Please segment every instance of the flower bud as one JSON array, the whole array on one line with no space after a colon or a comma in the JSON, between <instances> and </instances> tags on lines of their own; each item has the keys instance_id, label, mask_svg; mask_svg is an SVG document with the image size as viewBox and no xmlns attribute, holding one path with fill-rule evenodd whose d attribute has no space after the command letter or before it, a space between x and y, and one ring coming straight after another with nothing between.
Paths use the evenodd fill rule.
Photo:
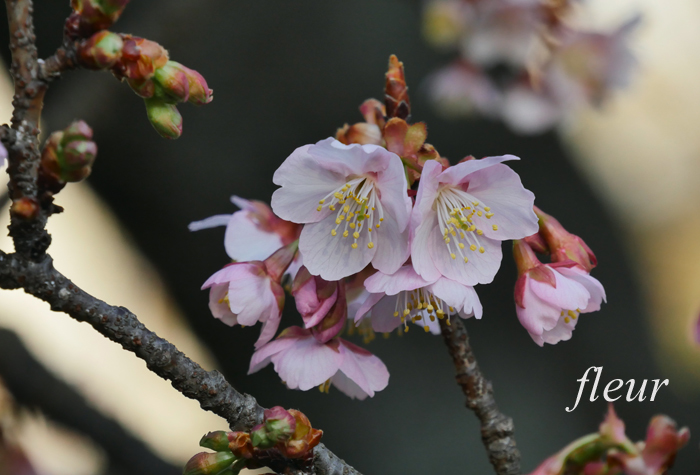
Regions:
<instances>
[{"instance_id":1,"label":"flower bud","mask_svg":"<svg viewBox=\"0 0 700 475\"><path fill-rule=\"evenodd\" d=\"M296 425L294 433L292 437L285 445L285 454L287 458L301 458L305 456L320 442L323 432L319 430L312 428L310 421L303 413L297 410L291 409L288 412L295 418Z\"/></svg>"},{"instance_id":2,"label":"flower bud","mask_svg":"<svg viewBox=\"0 0 700 475\"><path fill-rule=\"evenodd\" d=\"M154 80L157 85L161 87L163 93L166 97L171 99L175 102L186 102L189 97L189 84L187 76L178 63L169 60L164 66L155 71Z\"/></svg>"},{"instance_id":3,"label":"flower bud","mask_svg":"<svg viewBox=\"0 0 700 475\"><path fill-rule=\"evenodd\" d=\"M344 282L338 281L338 295L336 301L327 314L318 325L310 329L313 335L319 342L324 343L339 335L344 327L347 320L347 302L345 294L345 289Z\"/></svg>"},{"instance_id":4,"label":"flower bud","mask_svg":"<svg viewBox=\"0 0 700 475\"><path fill-rule=\"evenodd\" d=\"M405 77L403 65L395 55L391 55L389 61L389 67L386 74L385 95L386 116L389 118L397 117L401 119L407 119L410 114L410 102Z\"/></svg>"},{"instance_id":5,"label":"flower bud","mask_svg":"<svg viewBox=\"0 0 700 475\"><path fill-rule=\"evenodd\" d=\"M228 437L229 442L228 449L237 457L243 459L249 459L253 458L253 446L251 442L251 436L246 432L229 432Z\"/></svg>"},{"instance_id":6,"label":"flower bud","mask_svg":"<svg viewBox=\"0 0 700 475\"><path fill-rule=\"evenodd\" d=\"M97 152L97 144L91 140L93 136L93 130L83 121L76 121L63 131L53 133L47 141L42 152L41 165L41 173L45 179L50 178L56 182L78 182L90 175Z\"/></svg>"},{"instance_id":7,"label":"flower bud","mask_svg":"<svg viewBox=\"0 0 700 475\"><path fill-rule=\"evenodd\" d=\"M182 133L182 117L178 110L174 105L166 103L161 99L155 98L145 99L148 118L155 129L162 137L170 139L178 139Z\"/></svg>"},{"instance_id":8,"label":"flower bud","mask_svg":"<svg viewBox=\"0 0 700 475\"><path fill-rule=\"evenodd\" d=\"M37 201L33 198L28 197L24 197L16 201L14 201L10 209L11 214L22 219L28 220L33 219L37 217L39 213L40 207Z\"/></svg>"},{"instance_id":9,"label":"flower bud","mask_svg":"<svg viewBox=\"0 0 700 475\"><path fill-rule=\"evenodd\" d=\"M362 144L369 144L380 145L382 142L382 133L380 128L376 124L358 123L351 126L347 124L337 130L336 139L342 143L348 145L353 143Z\"/></svg>"},{"instance_id":10,"label":"flower bud","mask_svg":"<svg viewBox=\"0 0 700 475\"><path fill-rule=\"evenodd\" d=\"M189 96L188 101L195 105L201 105L209 103L213 100L213 91L209 88L207 83L203 76L198 72L181 65L179 66L185 74L187 78L189 86Z\"/></svg>"},{"instance_id":11,"label":"flower bud","mask_svg":"<svg viewBox=\"0 0 700 475\"><path fill-rule=\"evenodd\" d=\"M95 70L108 69L114 66L121 56L121 52L124 45L123 41L120 35L104 30L96 33L86 41L82 42L78 48L78 59L81 65L86 68Z\"/></svg>"},{"instance_id":12,"label":"flower bud","mask_svg":"<svg viewBox=\"0 0 700 475\"><path fill-rule=\"evenodd\" d=\"M227 451L229 450L229 440L227 432L223 431L217 431L213 432L210 432L203 436L199 444L202 447L208 448L218 452Z\"/></svg>"},{"instance_id":13,"label":"flower bud","mask_svg":"<svg viewBox=\"0 0 700 475\"><path fill-rule=\"evenodd\" d=\"M218 452L214 453L200 453L191 458L186 465L183 472L183 475L218 475L224 470L228 469L236 460L236 458L231 452Z\"/></svg>"},{"instance_id":14,"label":"flower bud","mask_svg":"<svg viewBox=\"0 0 700 475\"><path fill-rule=\"evenodd\" d=\"M79 16L79 33L86 36L100 30L105 30L118 20L126 6L130 0L71 0L71 5L76 14Z\"/></svg>"},{"instance_id":15,"label":"flower bud","mask_svg":"<svg viewBox=\"0 0 700 475\"><path fill-rule=\"evenodd\" d=\"M264 261L265 268L269 276L276 282L280 283L283 276L296 256L298 248L298 240L296 240L291 243L279 249Z\"/></svg>"},{"instance_id":16,"label":"flower bud","mask_svg":"<svg viewBox=\"0 0 700 475\"><path fill-rule=\"evenodd\" d=\"M276 406L272 408L264 411L264 424L267 431L268 438L276 443L287 441L294 433L296 428L296 422L293 416L281 406Z\"/></svg>"},{"instance_id":17,"label":"flower bud","mask_svg":"<svg viewBox=\"0 0 700 475\"><path fill-rule=\"evenodd\" d=\"M555 218L545 213L535 206L534 210L539 219L540 233L549 248L553 262L571 260L579 264L589 273L597 264L597 260L592 251L581 238L568 232Z\"/></svg>"},{"instance_id":18,"label":"flower bud","mask_svg":"<svg viewBox=\"0 0 700 475\"><path fill-rule=\"evenodd\" d=\"M167 51L162 46L155 42L143 38L135 37L128 35L121 35L124 44L120 60L116 63L113 69L113 73L120 79L124 78L136 81L139 84L153 77L157 69L163 67L169 60Z\"/></svg>"}]
</instances>

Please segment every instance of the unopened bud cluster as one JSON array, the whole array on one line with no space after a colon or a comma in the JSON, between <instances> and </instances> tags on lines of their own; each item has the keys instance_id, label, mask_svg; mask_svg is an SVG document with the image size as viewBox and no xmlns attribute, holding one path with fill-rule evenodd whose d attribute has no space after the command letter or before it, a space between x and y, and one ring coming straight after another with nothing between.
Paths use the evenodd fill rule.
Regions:
<instances>
[{"instance_id":1,"label":"unopened bud cluster","mask_svg":"<svg viewBox=\"0 0 700 475\"><path fill-rule=\"evenodd\" d=\"M199 453L188 462L182 475L237 475L243 468L254 469L264 467L268 468L295 466L299 469L311 469L312 449L320 442L322 431L312 428L309 420L302 412L292 409L288 411L278 406L264 411L264 421L249 432L230 432L218 431L209 433L202 438L200 446L214 450L214 453Z\"/></svg>"},{"instance_id":2,"label":"unopened bud cluster","mask_svg":"<svg viewBox=\"0 0 700 475\"><path fill-rule=\"evenodd\" d=\"M106 31L99 31L81 44L78 51L78 58L83 67L98 70L110 70L118 79L126 82L136 94L144 99L149 120L158 133L165 138L176 139L182 134L182 117L175 105L181 102L188 102L199 106L212 101L212 91L208 87L206 80L197 72L169 59L168 51L156 42L126 34L119 34Z\"/></svg>"},{"instance_id":3,"label":"unopened bud cluster","mask_svg":"<svg viewBox=\"0 0 700 475\"><path fill-rule=\"evenodd\" d=\"M91 173L93 164L97 153L97 145L92 139L94 131L83 121L76 121L64 130L53 133L46 142L42 152L41 165L41 174L43 179L53 183L49 188L62 187L65 183L82 181Z\"/></svg>"}]
</instances>

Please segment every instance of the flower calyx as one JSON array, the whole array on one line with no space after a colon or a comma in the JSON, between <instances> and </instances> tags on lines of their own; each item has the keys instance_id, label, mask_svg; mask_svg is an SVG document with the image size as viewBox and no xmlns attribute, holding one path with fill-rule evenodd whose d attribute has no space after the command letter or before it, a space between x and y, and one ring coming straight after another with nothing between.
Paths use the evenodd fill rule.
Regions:
<instances>
[{"instance_id":1,"label":"flower calyx","mask_svg":"<svg viewBox=\"0 0 700 475\"><path fill-rule=\"evenodd\" d=\"M557 262L571 260L578 264L589 273L597 264L597 259L590 247L579 237L569 232L552 216L545 213L535 206L534 209L539 221L539 234L548 247L553 262Z\"/></svg>"}]
</instances>

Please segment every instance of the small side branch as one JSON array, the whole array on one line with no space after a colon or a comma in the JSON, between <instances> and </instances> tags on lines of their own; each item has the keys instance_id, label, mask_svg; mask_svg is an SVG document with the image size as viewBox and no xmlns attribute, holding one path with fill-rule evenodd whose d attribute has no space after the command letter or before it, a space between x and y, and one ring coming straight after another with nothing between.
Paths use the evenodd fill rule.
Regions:
<instances>
[{"instance_id":1,"label":"small side branch","mask_svg":"<svg viewBox=\"0 0 700 475\"><path fill-rule=\"evenodd\" d=\"M263 409L252 396L240 393L233 388L218 371L207 371L180 351L172 344L148 329L127 308L111 306L83 291L54 268L52 259L47 255L40 263L26 260L16 254L7 254L0 251L0 289L23 289L28 293L50 304L52 310L65 313L79 321L88 323L100 333L145 361L148 368L161 377L171 382L174 388L187 397L198 401L201 407L225 418L233 431L246 431L263 421ZM314 449L314 467L316 475L361 475L321 444Z\"/></svg>"},{"instance_id":2,"label":"small side branch","mask_svg":"<svg viewBox=\"0 0 700 475\"><path fill-rule=\"evenodd\" d=\"M498 475L520 475L520 453L517 448L514 437L514 425L512 419L506 416L499 411L494 397L491 383L485 379L479 368L474 354L470 345L466 329L460 318L452 318L451 325L447 325L445 320L440 320L441 329L444 339L454 363L456 371L456 380L461 387L466 397L466 406L472 410L480 420L482 440L487 451L490 461Z\"/></svg>"}]
</instances>

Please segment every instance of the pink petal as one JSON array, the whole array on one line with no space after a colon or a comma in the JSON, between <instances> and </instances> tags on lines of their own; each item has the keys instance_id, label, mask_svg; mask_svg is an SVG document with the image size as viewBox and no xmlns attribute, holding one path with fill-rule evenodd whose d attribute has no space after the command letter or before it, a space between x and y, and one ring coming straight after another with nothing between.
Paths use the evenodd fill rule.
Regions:
<instances>
[{"instance_id":1,"label":"pink petal","mask_svg":"<svg viewBox=\"0 0 700 475\"><path fill-rule=\"evenodd\" d=\"M472 315L479 319L482 317L483 309L477 294L474 288L470 286L466 286L444 277L442 277L428 287L436 297L442 300L450 306L460 311L463 311L465 315Z\"/></svg>"},{"instance_id":2,"label":"pink petal","mask_svg":"<svg viewBox=\"0 0 700 475\"><path fill-rule=\"evenodd\" d=\"M370 315L372 327L374 331L382 333L390 333L402 324L399 316L394 316L396 309L397 296L384 296L372 308ZM383 295L381 294L372 294L375 295Z\"/></svg>"},{"instance_id":3,"label":"pink petal","mask_svg":"<svg viewBox=\"0 0 700 475\"><path fill-rule=\"evenodd\" d=\"M403 266L392 274L386 274L379 271L366 279L364 284L366 289L370 292L375 293L384 293L390 295L395 295L402 291L413 290L427 286L430 282L426 281L416 273L416 272L411 264Z\"/></svg>"},{"instance_id":4,"label":"pink petal","mask_svg":"<svg viewBox=\"0 0 700 475\"><path fill-rule=\"evenodd\" d=\"M541 335L546 330L554 328L557 324L561 316L561 307L554 306L538 297L531 289L532 279L525 279L523 298L524 308L516 305L516 312L520 322L531 335Z\"/></svg>"},{"instance_id":5,"label":"pink petal","mask_svg":"<svg viewBox=\"0 0 700 475\"><path fill-rule=\"evenodd\" d=\"M411 247L411 260L414 268L417 274L427 281L433 282L438 279L441 275L433 260L431 253L431 245L432 241L431 237L437 228L438 222L437 214L432 212L417 226Z\"/></svg>"},{"instance_id":6,"label":"pink petal","mask_svg":"<svg viewBox=\"0 0 700 475\"><path fill-rule=\"evenodd\" d=\"M271 357L275 370L290 389L299 389L304 391L320 385L330 378L336 373L343 362L344 358L340 351L327 344L320 343L312 335L307 338L296 340L293 345Z\"/></svg>"},{"instance_id":7,"label":"pink petal","mask_svg":"<svg viewBox=\"0 0 700 475\"><path fill-rule=\"evenodd\" d=\"M320 200L325 198L331 192L345 184L347 175L331 170L308 152L312 145L306 145L295 150L276 171L273 177L273 182L282 187L274 192L271 205L275 214L285 220L297 223L311 223L319 221L332 212L327 208L323 208L320 212L316 210Z\"/></svg>"},{"instance_id":8,"label":"pink petal","mask_svg":"<svg viewBox=\"0 0 700 475\"><path fill-rule=\"evenodd\" d=\"M361 232L358 241L358 248L354 249L350 246L354 241L351 233L347 238L342 236L341 228L336 236L331 236L331 231L336 225L336 219L335 214L329 216L319 223L305 225L300 237L299 248L305 265L312 275L320 275L324 280L335 281L359 272L368 265L377 251L378 246L368 249L369 233Z\"/></svg>"},{"instance_id":9,"label":"pink petal","mask_svg":"<svg viewBox=\"0 0 700 475\"><path fill-rule=\"evenodd\" d=\"M277 340L270 342L256 350L252 357L248 373L249 374L255 373L270 363L271 357L295 345L298 340L311 337L311 333L298 327L290 327L290 336L285 337L281 335Z\"/></svg>"},{"instance_id":10,"label":"pink petal","mask_svg":"<svg viewBox=\"0 0 700 475\"><path fill-rule=\"evenodd\" d=\"M410 255L409 242L409 229L405 229L401 232L400 227L391 215L385 214L380 228L375 228L372 232L372 237L375 241L375 246L377 251L371 261L373 267L382 272L387 273L392 273L399 269L406 261Z\"/></svg>"},{"instance_id":11,"label":"pink petal","mask_svg":"<svg viewBox=\"0 0 700 475\"><path fill-rule=\"evenodd\" d=\"M581 313L587 313L600 310L602 301L606 301L606 296L605 291L601 283L583 270L577 267L568 268L564 267L556 268L561 274L574 280L584 286L590 294L590 298L586 307L578 307L581 309Z\"/></svg>"},{"instance_id":12,"label":"pink petal","mask_svg":"<svg viewBox=\"0 0 700 475\"><path fill-rule=\"evenodd\" d=\"M389 373L385 365L379 358L349 342L341 339L340 351L344 358L340 367L340 371L359 386L368 396L373 397L376 391L382 390L388 385Z\"/></svg>"},{"instance_id":13,"label":"pink petal","mask_svg":"<svg viewBox=\"0 0 700 475\"><path fill-rule=\"evenodd\" d=\"M505 165L499 164L476 172L469 176L469 186L467 192L492 209L493 216L489 219L484 216L473 216L474 223L478 228L483 230L485 236L492 239L501 240L520 239L539 232L538 219L533 210L534 200L534 194L524 188L517 173ZM498 231L493 230L494 225L498 225Z\"/></svg>"},{"instance_id":14,"label":"pink petal","mask_svg":"<svg viewBox=\"0 0 700 475\"><path fill-rule=\"evenodd\" d=\"M572 333L579 319L569 319L568 324L564 318L559 318L556 325L551 329L543 331L541 335L531 334L530 335L537 344L541 346L545 343L553 345L561 341L567 341L572 338Z\"/></svg>"},{"instance_id":15,"label":"pink petal","mask_svg":"<svg viewBox=\"0 0 700 475\"><path fill-rule=\"evenodd\" d=\"M440 184L438 177L442 172L442 166L437 160L430 160L425 163L422 171L413 211L413 215L417 215L416 226L431 213L433 204L437 196L437 192Z\"/></svg>"},{"instance_id":16,"label":"pink petal","mask_svg":"<svg viewBox=\"0 0 700 475\"><path fill-rule=\"evenodd\" d=\"M284 245L279 234L261 229L251 218L250 212L242 210L237 212L232 215L226 229L224 241L226 251L230 258L239 261L264 260Z\"/></svg>"},{"instance_id":17,"label":"pink petal","mask_svg":"<svg viewBox=\"0 0 700 475\"><path fill-rule=\"evenodd\" d=\"M499 269L502 257L501 242L489 239L484 236L478 236L479 243L486 249L484 253L467 248L463 251L469 260L466 264L458 254L452 259L443 239L442 233L437 226L431 232L429 245L430 255L436 267L443 276L467 286L472 286L480 283L487 284L491 282Z\"/></svg>"},{"instance_id":18,"label":"pink petal","mask_svg":"<svg viewBox=\"0 0 700 475\"><path fill-rule=\"evenodd\" d=\"M355 323L359 324L360 320L384 297L384 294L380 293L368 293L367 297L359 307L354 314L354 318ZM352 317L353 316L350 312L349 316Z\"/></svg>"},{"instance_id":19,"label":"pink petal","mask_svg":"<svg viewBox=\"0 0 700 475\"><path fill-rule=\"evenodd\" d=\"M454 165L442 172L438 177L439 182L455 186L468 181L469 175L478 171L508 160L520 160L519 157L511 155L498 156L488 157L480 159L470 160Z\"/></svg>"},{"instance_id":20,"label":"pink petal","mask_svg":"<svg viewBox=\"0 0 700 475\"><path fill-rule=\"evenodd\" d=\"M376 154L380 154L382 162L386 162L386 167L384 171L377 173L377 187L381 196L380 200L385 212L385 223L386 221L386 214L392 215L396 222L397 229L400 233L405 230L408 224L412 206L412 202L407 193L407 182L403 164L400 158L393 153L388 151L378 146ZM382 228L386 225L383 221ZM376 171L370 169L371 172Z\"/></svg>"},{"instance_id":21,"label":"pink petal","mask_svg":"<svg viewBox=\"0 0 700 475\"><path fill-rule=\"evenodd\" d=\"M228 214L226 215L217 215L206 218L202 220L192 222L188 224L188 229L193 232L198 231L204 229L208 229L221 226L226 226L229 222L232 216L233 215Z\"/></svg>"},{"instance_id":22,"label":"pink petal","mask_svg":"<svg viewBox=\"0 0 700 475\"><path fill-rule=\"evenodd\" d=\"M590 298L590 294L584 286L575 280L567 277L560 273L558 269L552 269L556 279L556 288L545 282L540 282L533 279L530 280L530 287L533 293L545 302L552 306L565 310L570 310L583 309L588 306L588 302Z\"/></svg>"},{"instance_id":23,"label":"pink petal","mask_svg":"<svg viewBox=\"0 0 700 475\"><path fill-rule=\"evenodd\" d=\"M237 317L230 309L227 302L222 301L228 291L228 285L224 283L225 284L215 284L210 288L209 299L209 307L213 316L229 326L235 326L238 322Z\"/></svg>"},{"instance_id":24,"label":"pink petal","mask_svg":"<svg viewBox=\"0 0 700 475\"><path fill-rule=\"evenodd\" d=\"M357 384L340 371L338 371L331 379L331 384L341 392L353 399L363 400L367 398L368 394L363 391Z\"/></svg>"}]
</instances>

